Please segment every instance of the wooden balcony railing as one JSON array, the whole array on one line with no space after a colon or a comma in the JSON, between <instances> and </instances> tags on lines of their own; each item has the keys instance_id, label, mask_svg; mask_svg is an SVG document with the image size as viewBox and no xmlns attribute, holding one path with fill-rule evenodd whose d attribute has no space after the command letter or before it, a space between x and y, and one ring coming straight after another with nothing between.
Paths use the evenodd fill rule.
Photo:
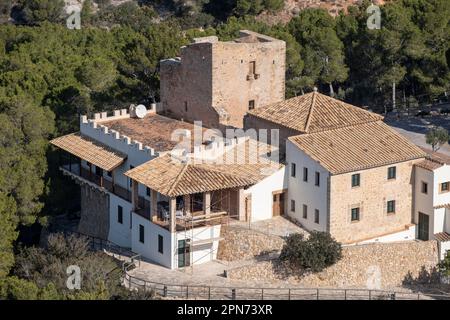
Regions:
<instances>
[{"instance_id":1,"label":"wooden balcony railing","mask_svg":"<svg viewBox=\"0 0 450 320\"><path fill-rule=\"evenodd\" d=\"M70 165L63 165L62 168L70 172L75 175L76 175L105 189L117 196L131 203L131 191L124 188L118 185L113 183L112 181L94 173L78 164L72 164Z\"/></svg>"}]
</instances>

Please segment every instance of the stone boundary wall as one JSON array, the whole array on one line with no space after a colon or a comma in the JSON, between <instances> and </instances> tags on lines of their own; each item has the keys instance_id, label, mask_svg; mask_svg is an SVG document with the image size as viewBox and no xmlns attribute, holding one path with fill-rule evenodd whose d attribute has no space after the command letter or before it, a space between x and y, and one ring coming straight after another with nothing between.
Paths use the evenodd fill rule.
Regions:
<instances>
[{"instance_id":1,"label":"stone boundary wall","mask_svg":"<svg viewBox=\"0 0 450 320\"><path fill-rule=\"evenodd\" d=\"M373 244L343 247L343 257L339 262L319 273L301 275L298 270L294 270L276 260L262 261L255 264L228 270L227 275L232 280L263 280L274 283L280 282L300 285L307 287L326 287L349 288L353 287L373 289L386 289L406 285L421 284L436 281L435 267L438 262L438 250L436 241L421 242L417 241L412 242Z\"/></svg>"},{"instance_id":2,"label":"stone boundary wall","mask_svg":"<svg viewBox=\"0 0 450 320\"><path fill-rule=\"evenodd\" d=\"M265 255L270 252L280 252L285 242L282 238L274 235L268 235L254 230L228 226L222 226L221 233L222 240L220 240L217 259L227 261L232 261L250 259L258 256Z\"/></svg>"}]
</instances>

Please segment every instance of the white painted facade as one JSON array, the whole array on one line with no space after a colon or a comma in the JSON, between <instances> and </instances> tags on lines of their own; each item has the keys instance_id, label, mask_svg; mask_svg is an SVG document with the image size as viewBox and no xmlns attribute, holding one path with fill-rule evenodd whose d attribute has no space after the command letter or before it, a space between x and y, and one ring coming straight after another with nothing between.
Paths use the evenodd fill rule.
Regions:
<instances>
[{"instance_id":1,"label":"white painted facade","mask_svg":"<svg viewBox=\"0 0 450 320\"><path fill-rule=\"evenodd\" d=\"M131 249L132 251L153 262L172 269L174 268L173 263L171 258L175 249L173 246L173 235L166 229L144 218L133 212L132 215L132 227L131 234L132 244ZM158 251L158 236L162 236L163 242L163 251L162 253ZM144 242L140 242L140 226L143 226L144 230Z\"/></svg>"},{"instance_id":2,"label":"white painted facade","mask_svg":"<svg viewBox=\"0 0 450 320\"><path fill-rule=\"evenodd\" d=\"M285 166L280 169L259 182L245 190L244 193L247 196L251 196L251 208L250 221L253 222L262 220L271 219L273 212L273 202L272 198L274 192L285 190L288 187L286 177L285 178L286 173ZM285 202L285 212L286 210L286 200Z\"/></svg>"},{"instance_id":3,"label":"white painted facade","mask_svg":"<svg viewBox=\"0 0 450 320\"><path fill-rule=\"evenodd\" d=\"M178 241L189 239L191 244L191 253L189 259L192 264L196 265L216 259L218 249L221 226L219 225L204 227L200 227L190 230L171 233L166 229L132 212L131 249L132 251L139 254L151 262L156 263L171 269L175 269L179 267L178 248ZM140 226L144 227L144 242L140 242ZM162 237L163 245L163 249L161 253L158 247L159 237ZM209 242L212 238L214 241Z\"/></svg>"},{"instance_id":4,"label":"white painted facade","mask_svg":"<svg viewBox=\"0 0 450 320\"><path fill-rule=\"evenodd\" d=\"M419 212L428 215L429 219L429 227L428 229L429 239L435 239L435 234L445 232L450 234L450 209L443 207L439 207L450 203L450 192L440 192L440 184L446 182L450 181L450 165L442 165L442 166L433 170L428 170L421 167L416 167L415 184L415 202L414 206L415 210L414 215L415 223L419 224ZM450 241L445 242L439 242L441 259L445 256L446 251L450 249ZM427 183L427 193L423 193L422 184ZM418 236L418 230L415 235Z\"/></svg>"},{"instance_id":5,"label":"white painted facade","mask_svg":"<svg viewBox=\"0 0 450 320\"><path fill-rule=\"evenodd\" d=\"M361 244L378 243L386 243L393 242L408 241L415 240L416 238L416 225L410 225L406 230L379 237L378 237L355 243L353 244L357 245Z\"/></svg>"},{"instance_id":6,"label":"white painted facade","mask_svg":"<svg viewBox=\"0 0 450 320\"><path fill-rule=\"evenodd\" d=\"M132 241L131 237L132 229L131 230L132 222L132 204L129 202L111 193L108 193L110 202L109 207L109 229L108 240L120 246L127 248L132 248ZM118 218L119 206L123 207L122 208L122 223L119 222Z\"/></svg>"},{"instance_id":7,"label":"white painted facade","mask_svg":"<svg viewBox=\"0 0 450 320\"><path fill-rule=\"evenodd\" d=\"M286 141L286 157L287 161L286 168L286 176L288 188L287 204L286 211L288 215L296 220L309 231L327 231L328 209L329 204L328 195L328 182L330 174L327 170L288 140ZM307 182L303 180L304 168L308 169L308 177ZM319 184L317 187L315 179L316 172L319 172ZM316 209L319 213L319 223L315 222ZM307 209L307 215L304 219L303 210L304 204ZM293 176L293 164L295 164L295 178Z\"/></svg>"},{"instance_id":8,"label":"white painted facade","mask_svg":"<svg viewBox=\"0 0 450 320\"><path fill-rule=\"evenodd\" d=\"M172 269L179 267L178 249L178 241L188 239L191 243L191 249L192 253L190 255L191 264L196 265L217 259L217 254L221 229L221 224L213 226L195 228L190 230L177 232L172 234ZM211 239L218 239L211 242L206 242Z\"/></svg>"}]
</instances>

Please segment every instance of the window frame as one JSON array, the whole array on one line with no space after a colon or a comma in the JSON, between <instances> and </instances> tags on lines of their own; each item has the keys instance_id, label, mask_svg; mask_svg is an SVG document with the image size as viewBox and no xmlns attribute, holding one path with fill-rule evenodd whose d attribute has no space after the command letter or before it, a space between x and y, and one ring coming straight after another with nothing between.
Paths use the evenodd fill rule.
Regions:
<instances>
[{"instance_id":1,"label":"window frame","mask_svg":"<svg viewBox=\"0 0 450 320\"><path fill-rule=\"evenodd\" d=\"M387 200L386 206L386 210L387 214L395 214L396 210L396 201L394 200L389 200L388 202Z\"/></svg>"},{"instance_id":2,"label":"window frame","mask_svg":"<svg viewBox=\"0 0 450 320\"><path fill-rule=\"evenodd\" d=\"M291 177L295 178L296 176L296 164L292 162L291 165L290 170L291 168Z\"/></svg>"},{"instance_id":3,"label":"window frame","mask_svg":"<svg viewBox=\"0 0 450 320\"><path fill-rule=\"evenodd\" d=\"M440 193L446 193L450 191L450 184L447 180L446 182L443 182L439 184L439 187ZM443 189L443 185L446 185L446 189Z\"/></svg>"},{"instance_id":4,"label":"window frame","mask_svg":"<svg viewBox=\"0 0 450 320\"><path fill-rule=\"evenodd\" d=\"M314 221L316 224L320 224L320 211L317 209L315 209L314 216Z\"/></svg>"},{"instance_id":5,"label":"window frame","mask_svg":"<svg viewBox=\"0 0 450 320\"><path fill-rule=\"evenodd\" d=\"M256 103L254 99L250 100L248 102L248 110L251 111L249 110L254 110L256 105Z\"/></svg>"},{"instance_id":6,"label":"window frame","mask_svg":"<svg viewBox=\"0 0 450 320\"><path fill-rule=\"evenodd\" d=\"M315 186L320 187L320 172L316 171L315 174Z\"/></svg>"},{"instance_id":7,"label":"window frame","mask_svg":"<svg viewBox=\"0 0 450 320\"><path fill-rule=\"evenodd\" d=\"M361 212L360 207L354 207L352 208L351 209L351 222L356 222L360 221L361 218L360 215ZM352 218L354 217L353 210L358 210L356 211L357 217L356 219Z\"/></svg>"},{"instance_id":8,"label":"window frame","mask_svg":"<svg viewBox=\"0 0 450 320\"><path fill-rule=\"evenodd\" d=\"M388 167L387 180L395 180L396 178L396 166L390 166L392 167ZM393 169L393 176L391 176L391 173Z\"/></svg>"},{"instance_id":9,"label":"window frame","mask_svg":"<svg viewBox=\"0 0 450 320\"><path fill-rule=\"evenodd\" d=\"M308 182L308 169L307 167L303 167L303 182Z\"/></svg>"},{"instance_id":10,"label":"window frame","mask_svg":"<svg viewBox=\"0 0 450 320\"><path fill-rule=\"evenodd\" d=\"M291 199L290 206L290 210L291 212L295 212L295 200L293 199Z\"/></svg>"},{"instance_id":11,"label":"window frame","mask_svg":"<svg viewBox=\"0 0 450 320\"><path fill-rule=\"evenodd\" d=\"M120 205L118 205L117 208L117 222L121 224L123 224L123 207Z\"/></svg>"},{"instance_id":12,"label":"window frame","mask_svg":"<svg viewBox=\"0 0 450 320\"><path fill-rule=\"evenodd\" d=\"M303 219L308 219L308 206L305 204L303 204L302 209L303 207L302 211L302 215Z\"/></svg>"},{"instance_id":13,"label":"window frame","mask_svg":"<svg viewBox=\"0 0 450 320\"><path fill-rule=\"evenodd\" d=\"M361 183L360 173L354 173L356 174L352 174L351 179L351 187L354 188L360 187ZM354 178L358 178L356 179L357 181L357 185L355 182Z\"/></svg>"},{"instance_id":14,"label":"window frame","mask_svg":"<svg viewBox=\"0 0 450 320\"><path fill-rule=\"evenodd\" d=\"M158 252L162 254L164 254L164 237L162 235L158 234Z\"/></svg>"},{"instance_id":15,"label":"window frame","mask_svg":"<svg viewBox=\"0 0 450 320\"><path fill-rule=\"evenodd\" d=\"M428 194L428 183L423 181L421 181L421 193L424 194Z\"/></svg>"},{"instance_id":16,"label":"window frame","mask_svg":"<svg viewBox=\"0 0 450 320\"><path fill-rule=\"evenodd\" d=\"M139 224L139 242L144 243L145 243L145 227L143 225Z\"/></svg>"}]
</instances>

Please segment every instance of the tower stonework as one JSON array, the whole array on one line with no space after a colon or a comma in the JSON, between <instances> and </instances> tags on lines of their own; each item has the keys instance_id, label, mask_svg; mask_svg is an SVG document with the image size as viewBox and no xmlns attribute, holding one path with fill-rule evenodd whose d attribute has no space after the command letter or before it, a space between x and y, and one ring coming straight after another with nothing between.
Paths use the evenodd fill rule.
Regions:
<instances>
[{"instance_id":1,"label":"tower stonework","mask_svg":"<svg viewBox=\"0 0 450 320\"><path fill-rule=\"evenodd\" d=\"M162 109L171 116L191 122L200 119L205 127L220 128L232 127L243 128L243 116L249 110L273 103L283 101L285 97L285 68L286 42L246 30L241 30L239 38L232 41L221 42L214 36L194 39L193 43L182 48L180 57L161 61L160 86Z\"/></svg>"}]
</instances>

